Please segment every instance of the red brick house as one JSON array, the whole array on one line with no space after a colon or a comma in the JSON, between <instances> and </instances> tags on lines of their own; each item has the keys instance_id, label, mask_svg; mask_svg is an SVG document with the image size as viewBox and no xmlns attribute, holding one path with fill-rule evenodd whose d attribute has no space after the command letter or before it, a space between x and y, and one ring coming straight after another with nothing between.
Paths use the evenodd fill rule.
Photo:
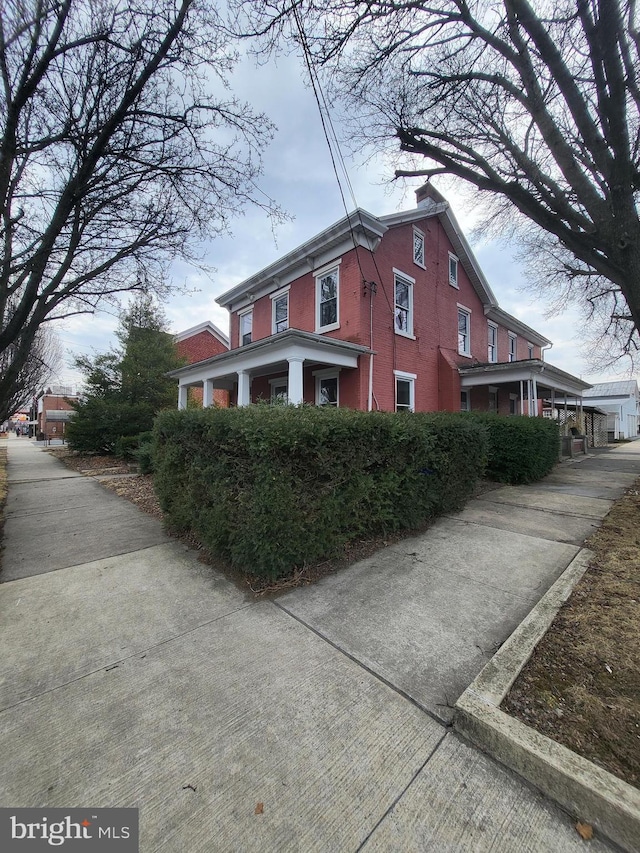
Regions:
<instances>
[{"instance_id":1,"label":"red brick house","mask_svg":"<svg viewBox=\"0 0 640 853\"><path fill-rule=\"evenodd\" d=\"M540 412L542 399L562 395L579 396L589 385L544 361L544 352L552 342L500 308L446 200L428 184L417 190L417 208L377 218L360 208L216 299L230 311L230 350L172 372L179 384L179 407L186 406L188 388L202 387L205 401L213 399L216 390L228 390L232 404L244 405L262 399L284 398L295 404L303 402L371 410L492 410L505 414Z\"/></svg>"},{"instance_id":2,"label":"red brick house","mask_svg":"<svg viewBox=\"0 0 640 853\"><path fill-rule=\"evenodd\" d=\"M60 386L49 386L38 395L35 405L35 422L36 436L47 440L58 439L64 440L66 435L66 428L69 421L73 416L74 412L71 402L79 399L78 395L72 387Z\"/></svg>"},{"instance_id":3,"label":"red brick house","mask_svg":"<svg viewBox=\"0 0 640 853\"><path fill-rule=\"evenodd\" d=\"M229 351L229 338L209 320L197 325L177 334L175 338L178 354L190 364L206 360ZM214 389L212 401L219 406L229 407L229 391L224 389ZM203 392L202 387L196 387L192 389L194 399L202 402Z\"/></svg>"}]
</instances>

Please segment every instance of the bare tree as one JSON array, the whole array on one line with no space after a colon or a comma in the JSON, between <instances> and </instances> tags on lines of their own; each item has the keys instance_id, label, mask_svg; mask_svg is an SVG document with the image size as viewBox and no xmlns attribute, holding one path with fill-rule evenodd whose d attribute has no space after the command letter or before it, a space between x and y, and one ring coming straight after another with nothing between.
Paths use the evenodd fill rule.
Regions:
<instances>
[{"instance_id":1,"label":"bare tree","mask_svg":"<svg viewBox=\"0 0 640 853\"><path fill-rule=\"evenodd\" d=\"M482 0L297 0L265 5L248 1L240 4L250 19L252 31L273 39L286 29L313 61L331 71L333 86L359 118L360 138L366 143L394 140L409 161L396 171L396 176L457 176L480 191L489 221L497 216L500 229L517 215L535 225L536 265L548 283L559 284L563 294L577 298L602 320L622 353L633 355L640 347L640 225L637 204L640 187L640 33L636 0L503 0L493 3Z\"/></svg>"},{"instance_id":2,"label":"bare tree","mask_svg":"<svg viewBox=\"0 0 640 853\"><path fill-rule=\"evenodd\" d=\"M18 374L18 379L14 386L13 393L0 403L0 423L4 422L13 414L29 403L37 395L39 391L53 379L62 365L62 347L56 334L50 326L44 325L36 333L30 348L28 357L23 363ZM0 374L4 375L12 363L13 352L11 345L0 354ZM14 346L20 346L18 341Z\"/></svg>"},{"instance_id":3,"label":"bare tree","mask_svg":"<svg viewBox=\"0 0 640 853\"><path fill-rule=\"evenodd\" d=\"M212 2L192 0L4 0L0 17L0 304L0 410L15 397L43 321L90 311L130 289L161 291L165 266L174 256L193 258L193 246L201 239L227 230L229 219L251 201L274 213L273 205L254 185L260 170L260 149L269 141L273 129L266 119L229 95L225 78L236 58Z\"/></svg>"}]
</instances>

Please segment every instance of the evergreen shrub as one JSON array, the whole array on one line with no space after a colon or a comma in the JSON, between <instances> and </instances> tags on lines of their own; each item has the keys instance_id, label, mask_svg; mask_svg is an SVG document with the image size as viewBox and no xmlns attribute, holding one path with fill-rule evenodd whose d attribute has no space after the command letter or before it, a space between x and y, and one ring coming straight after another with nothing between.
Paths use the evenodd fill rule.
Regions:
<instances>
[{"instance_id":1,"label":"evergreen shrub","mask_svg":"<svg viewBox=\"0 0 640 853\"><path fill-rule=\"evenodd\" d=\"M70 449L81 452L111 454L115 453L118 442L122 446L123 438L137 437L140 433L151 430L155 411L145 403L133 404L90 397L87 401L71 403L76 412L67 425L66 438Z\"/></svg>"},{"instance_id":2,"label":"evergreen shrub","mask_svg":"<svg viewBox=\"0 0 640 853\"><path fill-rule=\"evenodd\" d=\"M159 414L154 426L154 484L169 526L177 532L194 532L207 548L253 574L273 579L290 573L295 567L331 557L350 540L382 535L394 530L415 528L436 515L465 505L485 467L487 449L486 430L482 425L457 415L372 413L330 408L257 405L242 408L166 411Z\"/></svg>"},{"instance_id":3,"label":"evergreen shrub","mask_svg":"<svg viewBox=\"0 0 640 853\"><path fill-rule=\"evenodd\" d=\"M488 460L486 476L494 481L516 484L535 482L550 473L558 459L560 438L558 426L553 420L539 417L515 416L508 417L486 413L467 413L464 417L481 424L487 429L489 441Z\"/></svg>"}]
</instances>

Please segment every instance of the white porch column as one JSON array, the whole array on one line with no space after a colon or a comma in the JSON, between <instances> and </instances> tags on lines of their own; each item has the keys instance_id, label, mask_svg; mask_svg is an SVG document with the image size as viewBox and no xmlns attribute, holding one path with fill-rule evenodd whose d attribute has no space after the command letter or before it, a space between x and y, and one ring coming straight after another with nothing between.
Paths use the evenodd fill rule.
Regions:
<instances>
[{"instance_id":1,"label":"white porch column","mask_svg":"<svg viewBox=\"0 0 640 853\"><path fill-rule=\"evenodd\" d=\"M186 385L179 385L178 392L178 408L179 410L187 408L188 388Z\"/></svg>"},{"instance_id":2,"label":"white porch column","mask_svg":"<svg viewBox=\"0 0 640 853\"><path fill-rule=\"evenodd\" d=\"M203 387L203 402L202 400L203 407L210 407L213 403L213 380L204 380Z\"/></svg>"},{"instance_id":3,"label":"white porch column","mask_svg":"<svg viewBox=\"0 0 640 853\"><path fill-rule=\"evenodd\" d=\"M245 371L238 371L238 385L237 406L245 406L249 405L251 401L250 396L250 379L249 374Z\"/></svg>"},{"instance_id":4,"label":"white porch column","mask_svg":"<svg viewBox=\"0 0 640 853\"><path fill-rule=\"evenodd\" d=\"M537 381L534 375L532 379L532 398L533 410L531 413L532 416L538 416L538 398Z\"/></svg>"},{"instance_id":5,"label":"white porch column","mask_svg":"<svg viewBox=\"0 0 640 853\"><path fill-rule=\"evenodd\" d=\"M299 405L303 402L303 372L304 358L288 358L288 398L290 404Z\"/></svg>"}]
</instances>

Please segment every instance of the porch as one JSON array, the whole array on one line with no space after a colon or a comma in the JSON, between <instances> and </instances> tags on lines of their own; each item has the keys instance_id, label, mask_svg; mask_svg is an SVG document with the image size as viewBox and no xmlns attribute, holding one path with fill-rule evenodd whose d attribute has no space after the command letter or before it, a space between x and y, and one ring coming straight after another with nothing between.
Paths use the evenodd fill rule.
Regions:
<instances>
[{"instance_id":1,"label":"porch","mask_svg":"<svg viewBox=\"0 0 640 853\"><path fill-rule=\"evenodd\" d=\"M313 373L321 393L333 393L334 379L336 395L338 390L338 373L343 370L356 370L360 355L372 353L369 348L361 345L294 329L293 328L171 372L169 375L178 380L178 409L187 408L188 388L201 387L204 407L213 405L214 389L226 389L234 396L238 406L246 406L252 402L252 385L254 378L262 388L268 386L268 377L277 377L270 382L273 395L282 397L292 404L299 405L305 401L305 368L308 375L310 368L319 367Z\"/></svg>"},{"instance_id":2,"label":"porch","mask_svg":"<svg viewBox=\"0 0 640 853\"><path fill-rule=\"evenodd\" d=\"M483 364L459 368L462 405L466 394L469 405L465 408L471 408L472 392L482 390L487 396L487 410L506 414L536 416L552 416L558 423L562 434L569 434L571 424L567 416L567 409L571 402L576 406L576 423L582 423L582 393L592 385L540 359L529 359L520 361Z\"/></svg>"}]
</instances>

